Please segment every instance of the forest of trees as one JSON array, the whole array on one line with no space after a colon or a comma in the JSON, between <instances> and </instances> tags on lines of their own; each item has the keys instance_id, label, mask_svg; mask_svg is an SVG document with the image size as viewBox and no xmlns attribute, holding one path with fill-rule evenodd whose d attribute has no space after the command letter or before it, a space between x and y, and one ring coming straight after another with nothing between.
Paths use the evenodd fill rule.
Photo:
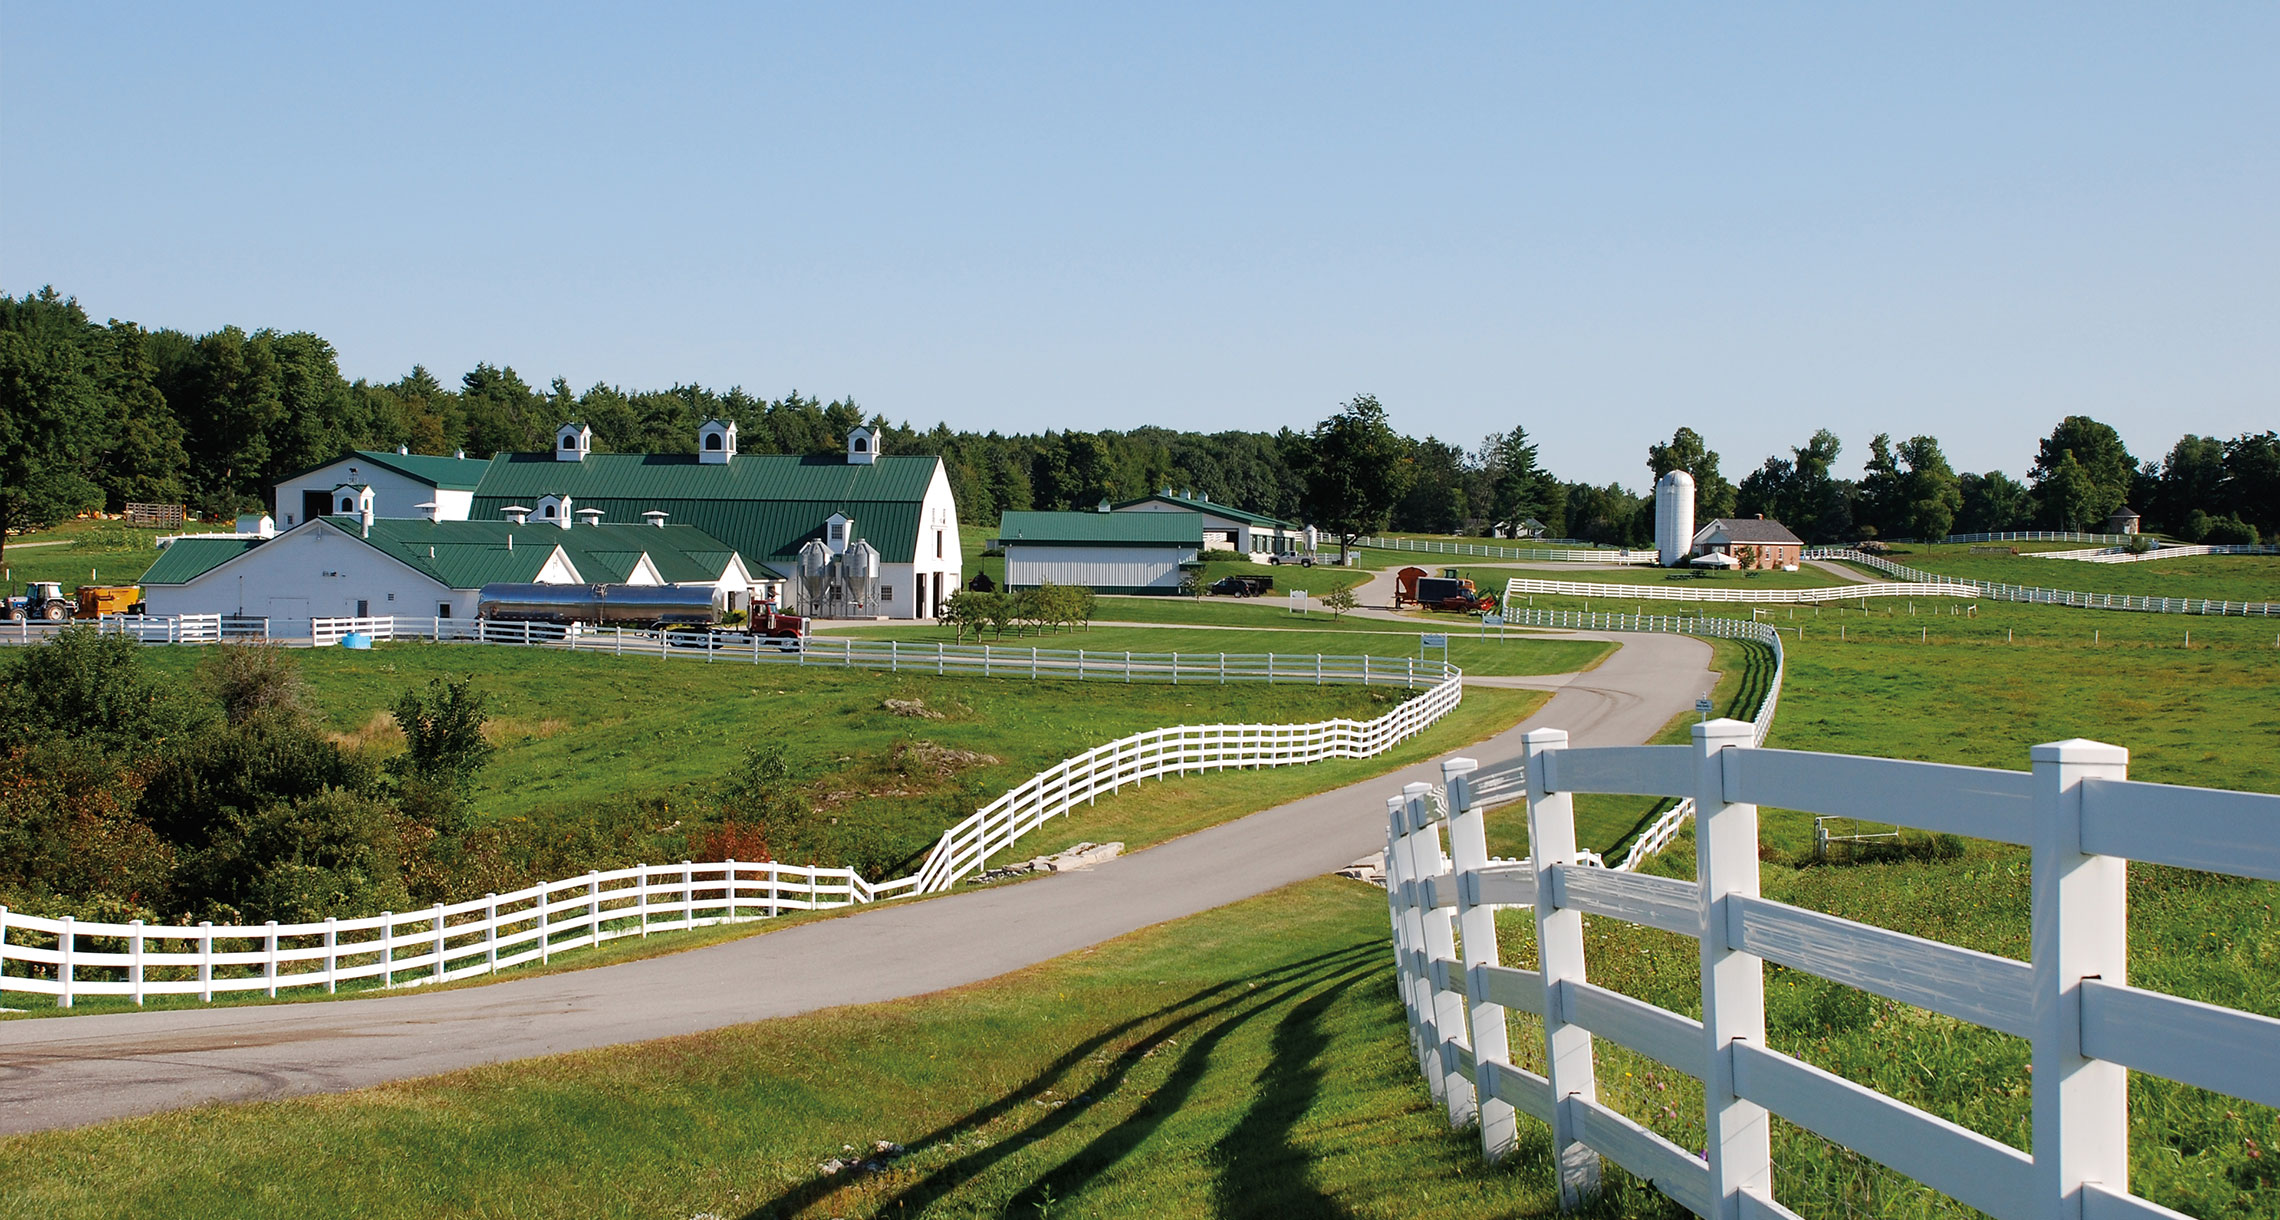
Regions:
<instances>
[{"instance_id":1,"label":"forest of trees","mask_svg":"<svg viewBox=\"0 0 2280 1220\"><path fill-rule=\"evenodd\" d=\"M537 389L510 367L480 364L449 386L421 366L388 384L343 378L334 347L315 333L225 328L203 335L89 319L75 301L49 290L0 300L0 537L127 501L177 502L214 517L258 507L277 479L359 448L484 455L549 447L556 425L575 418L593 427L597 451L684 452L707 416L736 421L743 453L835 453L858 422L882 427L886 452L942 456L966 521L993 524L1001 510L1082 508L1169 487L1350 536L1382 529L1428 533L1481 532L1497 523L1536 518L1555 536L1637 546L1652 539L1652 478L1681 467L1697 480L1698 517L1764 513L1814 543L2034 528L2098 530L2116 506L2136 507L2146 529L2198 541L2251 541L2280 535L2280 436L2269 430L2226 439L2186 434L2158 461L2134 458L2111 426L2070 415L2042 440L2024 474L1954 472L1935 437L1873 437L1861 479L1834 477L1840 438L1825 429L1732 482L1705 437L1689 427L1648 448L1644 489L1563 481L1542 466L1526 429L1516 424L1473 445L1394 433L1374 397L1356 397L1307 431L1195 433L1153 427L1011 435L908 426L870 417L849 397L828 402L793 391L775 399L693 385L637 391L599 383L579 392L559 377Z\"/></svg>"}]
</instances>

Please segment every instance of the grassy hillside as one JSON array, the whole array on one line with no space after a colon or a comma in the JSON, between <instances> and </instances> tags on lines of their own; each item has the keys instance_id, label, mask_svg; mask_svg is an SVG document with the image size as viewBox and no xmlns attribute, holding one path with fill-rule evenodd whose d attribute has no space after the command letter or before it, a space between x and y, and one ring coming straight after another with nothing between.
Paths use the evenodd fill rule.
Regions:
<instances>
[{"instance_id":1,"label":"grassy hillside","mask_svg":"<svg viewBox=\"0 0 2280 1220\"><path fill-rule=\"evenodd\" d=\"M1018 649L1083 650L1090 652L1177 652L1202 655L1275 653L1298 657L1367 655L1389 659L1397 671L1402 659L1424 656L1441 661L1441 649L1421 652L1415 633L1436 628L1429 622L1402 632L1335 629L1321 616L1324 621L1304 627L1248 623L1240 627L1126 627L1106 626L1029 636L985 637L982 642ZM1493 634L1488 636L1451 634L1448 659L1471 675L1554 675L1588 669L1613 651L1613 645L1596 641L1562 640L1515 633L1500 639ZM954 637L944 628L922 626L851 629L847 634L927 643L948 642ZM1103 615L1123 615L1124 602L1104 606ZM1459 632L1470 623L1437 628L1444 632ZM1283 612L1287 623L1308 622Z\"/></svg>"},{"instance_id":2,"label":"grassy hillside","mask_svg":"<svg viewBox=\"0 0 2280 1220\"><path fill-rule=\"evenodd\" d=\"M2280 601L2280 556L2200 556L2117 564L2033 558L2028 555L1975 555L1964 544L1896 547L1888 558L1908 566L1969 579L2075 591L2245 601Z\"/></svg>"}]
</instances>

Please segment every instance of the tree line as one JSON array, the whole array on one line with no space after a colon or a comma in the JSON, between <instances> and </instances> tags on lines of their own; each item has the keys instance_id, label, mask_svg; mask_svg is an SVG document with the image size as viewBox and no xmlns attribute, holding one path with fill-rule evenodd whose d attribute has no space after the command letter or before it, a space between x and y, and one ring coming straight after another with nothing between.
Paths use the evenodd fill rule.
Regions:
<instances>
[{"instance_id":1,"label":"tree line","mask_svg":"<svg viewBox=\"0 0 2280 1220\"><path fill-rule=\"evenodd\" d=\"M1861 479L1833 476L1842 443L1827 429L1731 482L1702 434L1687 427L1648 447L1646 490L1563 480L1544 468L1525 426L1492 433L1473 446L1394 432L1375 398L1359 395L1310 428L1202 433L1153 427L1016 434L913 427L869 415L849 396L827 401L794 391L776 399L689 384L645 391L598 383L579 392L560 377L537 389L509 366L480 363L450 386L419 365L391 383L343 377L333 345L314 333L227 327L202 335L89 318L74 300L47 289L0 301L0 536L131 501L178 503L215 518L260 507L278 480L358 448L485 456L550 448L555 427L573 419L593 427L596 451L685 452L706 417L736 421L744 454L836 454L852 426L872 424L889 452L941 456L966 522L993 525L1002 510L1084 509L1165 489L1313 525L1347 540L1371 532L1482 533L1533 519L1548 535L1617 546L1652 540L1652 478L1683 468L1697 480L1698 518L1764 513L1815 543L2033 528L2099 530L2115 507L2136 507L2146 528L2198 541L2261 538L2280 533L2280 437L2269 431L2224 439L2186 434L2159 461L2134 458L2111 426L2069 415L2041 443L2024 476L1953 471L1936 437L1873 437Z\"/></svg>"}]
</instances>

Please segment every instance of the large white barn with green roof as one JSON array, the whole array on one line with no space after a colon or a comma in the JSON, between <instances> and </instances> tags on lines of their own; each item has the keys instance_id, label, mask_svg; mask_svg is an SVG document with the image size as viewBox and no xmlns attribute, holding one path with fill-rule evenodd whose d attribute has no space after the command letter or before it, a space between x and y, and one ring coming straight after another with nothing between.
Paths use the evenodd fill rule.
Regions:
<instances>
[{"instance_id":1,"label":"large white barn with green roof","mask_svg":"<svg viewBox=\"0 0 2280 1220\"><path fill-rule=\"evenodd\" d=\"M333 516L306 521L270 539L235 536L180 538L166 548L142 580L147 613L161 615L218 613L266 618L275 637L304 634L312 618L385 616L473 618L482 586L497 582L578 584L599 583L708 587L722 609L741 608L755 581L735 550L689 526L517 524L505 521L444 521Z\"/></svg>"},{"instance_id":2,"label":"large white barn with green roof","mask_svg":"<svg viewBox=\"0 0 2280 1220\"><path fill-rule=\"evenodd\" d=\"M307 512L356 518L369 509L375 519L499 525L522 518L533 529L567 526L569 535L594 526L644 528L660 523L699 532L736 557L750 584L728 603L763 597L800 609L866 617L929 618L960 584L963 569L956 506L946 472L937 456L886 456L871 428L852 429L843 454L830 456L738 455L734 423L708 419L684 454L594 454L590 429L570 423L558 430L552 452L502 454L484 460L358 451L277 484L280 542L308 524ZM876 563L876 571L857 581L858 559ZM234 600L195 608L208 613L242 604Z\"/></svg>"},{"instance_id":3,"label":"large white barn with green roof","mask_svg":"<svg viewBox=\"0 0 2280 1220\"><path fill-rule=\"evenodd\" d=\"M1194 512L1003 512L997 541L1005 556L1008 589L1034 588L1044 583L1083 586L1104 593L1178 593L1184 567L1197 561L1204 546L1203 515Z\"/></svg>"}]
</instances>

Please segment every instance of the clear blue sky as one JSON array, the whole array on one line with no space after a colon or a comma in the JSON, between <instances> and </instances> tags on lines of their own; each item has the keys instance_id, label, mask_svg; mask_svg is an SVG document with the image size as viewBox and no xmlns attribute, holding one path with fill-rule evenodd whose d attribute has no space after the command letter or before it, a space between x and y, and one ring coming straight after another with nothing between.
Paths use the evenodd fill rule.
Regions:
<instances>
[{"instance_id":1,"label":"clear blue sky","mask_svg":"<svg viewBox=\"0 0 2280 1220\"><path fill-rule=\"evenodd\" d=\"M529 380L848 394L893 418L979 429L1305 427L1358 391L1378 394L1402 430L1464 442L1521 423L1561 476L1645 486L1644 447L1684 423L1704 431L1733 477L1827 425L1855 469L1873 432L1937 434L1960 469L2024 471L2035 438L2077 411L2114 423L2141 457L2162 454L2178 435L2280 427L2280 5L1552 5L1197 8L667 5L49 5L10 0L0 10L0 287L16 294L51 283L104 316L201 331L227 323L318 331L335 342L348 375L391 380L419 361L449 381L478 361L511 364Z\"/></svg>"}]
</instances>

